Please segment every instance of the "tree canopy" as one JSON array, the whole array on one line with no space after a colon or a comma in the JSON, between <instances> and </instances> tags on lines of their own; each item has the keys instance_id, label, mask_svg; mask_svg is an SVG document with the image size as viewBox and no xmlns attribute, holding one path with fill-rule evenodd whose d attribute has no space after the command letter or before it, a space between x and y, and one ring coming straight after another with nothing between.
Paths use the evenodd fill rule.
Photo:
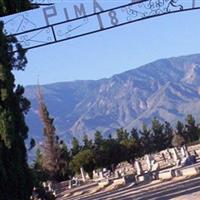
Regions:
<instances>
[{"instance_id":1,"label":"tree canopy","mask_svg":"<svg viewBox=\"0 0 200 200\"><path fill-rule=\"evenodd\" d=\"M14 76L12 72L14 70L24 70L27 63L27 60L25 56L25 52L14 36L6 37L3 30L3 23L0 21L0 159L0 199L5 199L14 200L18 199L23 200L29 200L32 192L32 177L27 162L27 158L26 149L24 141L28 135L28 128L25 123L24 114L26 114L30 107L30 103L23 95L24 89L21 85L16 86ZM19 1L4 1L0 0L0 16L11 14L19 11L19 7L14 4ZM23 9L28 9L29 1L23 1L21 4ZM13 47L19 52L13 53Z\"/></svg>"}]
</instances>

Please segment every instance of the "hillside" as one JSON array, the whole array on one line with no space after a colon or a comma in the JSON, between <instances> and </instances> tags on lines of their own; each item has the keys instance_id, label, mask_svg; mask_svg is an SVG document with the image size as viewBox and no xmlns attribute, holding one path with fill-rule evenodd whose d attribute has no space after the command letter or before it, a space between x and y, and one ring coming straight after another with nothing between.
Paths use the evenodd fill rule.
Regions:
<instances>
[{"instance_id":1,"label":"hillside","mask_svg":"<svg viewBox=\"0 0 200 200\"><path fill-rule=\"evenodd\" d=\"M154 115L163 121L165 120L173 123L178 120L184 120L185 116L190 113L200 120L200 54L196 55L184 56L175 58L163 59L153 62L132 70L130 70L107 79L103 79L95 81L80 81L56 83L42 86L42 90L48 107L50 112L54 118L58 134L69 142L73 135L79 138L85 133L92 137L95 130L100 130L106 135L113 132L116 128L123 127L130 129L134 126L139 128L143 122L149 124ZM27 117L27 121L30 128L30 134L36 138L40 138L42 134L42 127L38 115L38 109L36 93L37 86L27 86L25 95L32 102L32 107Z\"/></svg>"}]
</instances>

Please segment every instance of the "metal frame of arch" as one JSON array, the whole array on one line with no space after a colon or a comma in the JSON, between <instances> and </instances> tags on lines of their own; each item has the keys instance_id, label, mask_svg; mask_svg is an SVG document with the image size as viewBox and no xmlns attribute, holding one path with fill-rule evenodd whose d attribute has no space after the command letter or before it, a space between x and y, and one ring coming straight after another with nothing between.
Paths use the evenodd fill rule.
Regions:
<instances>
[{"instance_id":1,"label":"metal frame of arch","mask_svg":"<svg viewBox=\"0 0 200 200\"><path fill-rule=\"evenodd\" d=\"M75 6L76 10L77 17L73 19L69 19L56 23L52 23L48 22L56 16L56 8L54 5L43 8L43 11L46 22L46 25L38 28L32 28L28 30L24 31L17 31L13 34L12 32L8 33L8 37L11 35L16 36L18 40L22 45L23 49L31 49L40 47L65 41L107 30L111 29L128 24L147 19L161 16L169 14L193 10L200 9L200 2L197 3L195 0L134 0L130 3L113 8L105 10L102 9L99 4L97 4L99 11L88 15L86 14L82 3L79 8ZM23 15L21 25L25 20L27 25L32 22ZM12 17L11 19L8 23L12 23ZM64 8L65 16L67 14Z\"/></svg>"}]
</instances>

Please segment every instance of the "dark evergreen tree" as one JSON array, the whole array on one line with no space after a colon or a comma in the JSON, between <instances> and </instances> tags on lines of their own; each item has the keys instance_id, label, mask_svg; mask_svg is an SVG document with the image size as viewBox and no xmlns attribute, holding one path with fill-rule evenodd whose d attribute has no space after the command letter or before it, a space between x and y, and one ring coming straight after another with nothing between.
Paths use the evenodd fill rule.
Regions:
<instances>
[{"instance_id":1,"label":"dark evergreen tree","mask_svg":"<svg viewBox=\"0 0 200 200\"><path fill-rule=\"evenodd\" d=\"M102 132L97 131L95 132L94 143L95 147L99 148L103 141L103 137L101 133Z\"/></svg>"},{"instance_id":2,"label":"dark evergreen tree","mask_svg":"<svg viewBox=\"0 0 200 200\"><path fill-rule=\"evenodd\" d=\"M78 139L74 137L72 138L72 142L71 155L72 157L79 153L79 152L81 149L81 147L78 140L76 140Z\"/></svg>"},{"instance_id":3,"label":"dark evergreen tree","mask_svg":"<svg viewBox=\"0 0 200 200\"><path fill-rule=\"evenodd\" d=\"M129 133L131 133L131 137L135 139L135 140L138 145L140 140L139 134L137 129L133 128L132 128L131 132Z\"/></svg>"},{"instance_id":4,"label":"dark evergreen tree","mask_svg":"<svg viewBox=\"0 0 200 200\"><path fill-rule=\"evenodd\" d=\"M99 161L100 166L98 166L104 168L104 167L109 169L113 171L119 162L126 159L122 154L121 151L121 147L119 143L116 139L107 139L106 141L105 139L100 148L100 151L101 149L99 156L100 154L100 163Z\"/></svg>"},{"instance_id":5,"label":"dark evergreen tree","mask_svg":"<svg viewBox=\"0 0 200 200\"><path fill-rule=\"evenodd\" d=\"M70 154L67 147L65 143L61 140L59 143L59 158L58 167L58 171L56 175L56 179L59 181L64 181L68 179L69 179L69 178L72 173L69 168L70 158Z\"/></svg>"},{"instance_id":6,"label":"dark evergreen tree","mask_svg":"<svg viewBox=\"0 0 200 200\"><path fill-rule=\"evenodd\" d=\"M3 24L4 23L0 22L0 178L0 199L5 200L29 200L32 192L32 179L30 171L27 162L27 156L24 141L27 138L28 128L25 123L24 116L28 111L30 104L28 100L23 97L24 89L22 86L15 86L15 79L12 70L24 70L27 62L24 51L21 46L15 38L11 36L6 37L3 30ZM0 16L11 14L19 11L13 3L14 1L0 0ZM27 6L29 2L27 0L22 2L22 6L21 10L29 9L29 6ZM14 47L19 52L13 53Z\"/></svg>"},{"instance_id":7,"label":"dark evergreen tree","mask_svg":"<svg viewBox=\"0 0 200 200\"><path fill-rule=\"evenodd\" d=\"M152 133L151 138L152 136L152 143L154 147L153 148L154 152L157 152L161 150L165 149L165 145L164 144L165 140L165 136L163 130L163 125L158 119L154 118L152 121L152 125L151 129Z\"/></svg>"},{"instance_id":8,"label":"dark evergreen tree","mask_svg":"<svg viewBox=\"0 0 200 200\"><path fill-rule=\"evenodd\" d=\"M185 128L183 123L179 121L177 121L176 126L175 133L176 133L180 135L184 138L185 142L188 142L189 140L189 138L187 134L186 133Z\"/></svg>"},{"instance_id":9,"label":"dark evergreen tree","mask_svg":"<svg viewBox=\"0 0 200 200\"><path fill-rule=\"evenodd\" d=\"M134 149L136 152L136 157L138 157L142 156L142 148L140 139L139 132L137 129L133 128L132 127L130 139L131 138L135 140L135 149Z\"/></svg>"},{"instance_id":10,"label":"dark evergreen tree","mask_svg":"<svg viewBox=\"0 0 200 200\"><path fill-rule=\"evenodd\" d=\"M128 139L129 135L129 133L127 132L128 131L122 128L120 128L116 130L117 138L118 142L122 141L123 140Z\"/></svg>"},{"instance_id":11,"label":"dark evergreen tree","mask_svg":"<svg viewBox=\"0 0 200 200\"><path fill-rule=\"evenodd\" d=\"M152 153L153 151L152 139L151 134L151 130L147 128L148 127L144 124L143 123L142 130L139 131L141 136L140 139L141 148L143 156L145 154L147 154Z\"/></svg>"},{"instance_id":12,"label":"dark evergreen tree","mask_svg":"<svg viewBox=\"0 0 200 200\"><path fill-rule=\"evenodd\" d=\"M87 135L84 135L83 140L83 149L92 149L93 148L93 144L91 139L90 141Z\"/></svg>"},{"instance_id":13,"label":"dark evergreen tree","mask_svg":"<svg viewBox=\"0 0 200 200\"><path fill-rule=\"evenodd\" d=\"M173 128L172 128L170 123L165 121L164 125L163 126L164 136L163 145L164 149L170 148L172 146L171 143L173 135Z\"/></svg>"},{"instance_id":14,"label":"dark evergreen tree","mask_svg":"<svg viewBox=\"0 0 200 200\"><path fill-rule=\"evenodd\" d=\"M198 128L195 121L194 117L192 115L188 115L186 119L185 130L186 133L185 134L187 138L187 142L193 142L198 140L199 138L198 132Z\"/></svg>"},{"instance_id":15,"label":"dark evergreen tree","mask_svg":"<svg viewBox=\"0 0 200 200\"><path fill-rule=\"evenodd\" d=\"M138 152L138 145L135 139L136 138L131 137L130 138L122 140L120 143L121 151L120 149L119 156L121 157L120 161L127 161L133 164L134 164L135 158L138 157L139 153Z\"/></svg>"}]
</instances>

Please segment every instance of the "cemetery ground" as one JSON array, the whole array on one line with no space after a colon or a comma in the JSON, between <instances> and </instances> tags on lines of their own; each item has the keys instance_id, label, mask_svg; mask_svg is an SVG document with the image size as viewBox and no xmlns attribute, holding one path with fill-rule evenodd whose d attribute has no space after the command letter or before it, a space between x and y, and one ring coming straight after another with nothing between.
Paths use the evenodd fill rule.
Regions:
<instances>
[{"instance_id":1,"label":"cemetery ground","mask_svg":"<svg viewBox=\"0 0 200 200\"><path fill-rule=\"evenodd\" d=\"M149 200L153 199L164 200L172 199L177 200L200 200L200 145L196 145L188 148L188 149L183 148L179 150L175 148L163 151L151 156L147 155L136 162L134 167L127 163L122 163L118 166L114 175L110 175L107 171L94 172L94 179L92 180L87 179L87 175L83 175L84 171L82 169L82 177L73 181L61 183L58 188L57 199L60 200L109 200L113 199L120 200ZM186 164L186 158L190 158L195 153L198 162L194 163ZM84 178L85 179L85 183L78 181Z\"/></svg>"},{"instance_id":2,"label":"cemetery ground","mask_svg":"<svg viewBox=\"0 0 200 200\"><path fill-rule=\"evenodd\" d=\"M200 198L200 176L196 176L198 177L192 177L188 179L184 177L185 178L175 178L171 180L165 181L153 181L149 183L143 183L136 185L130 184L123 187L119 189L112 191L106 191L106 190L93 194L81 194L81 195L77 193L73 195L70 197L61 198L58 200L115 200L151 200L155 199L160 200L167 200L171 199L176 200L199 200Z\"/></svg>"}]
</instances>

